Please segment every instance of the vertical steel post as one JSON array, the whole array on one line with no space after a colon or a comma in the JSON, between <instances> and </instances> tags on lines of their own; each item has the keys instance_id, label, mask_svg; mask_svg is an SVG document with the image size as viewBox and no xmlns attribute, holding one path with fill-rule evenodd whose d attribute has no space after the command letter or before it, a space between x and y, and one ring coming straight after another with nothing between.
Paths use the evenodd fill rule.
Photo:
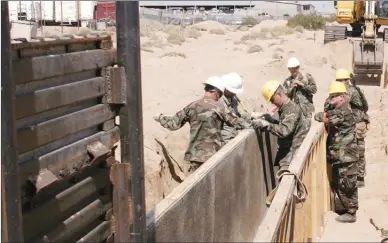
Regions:
<instances>
[{"instance_id":1,"label":"vertical steel post","mask_svg":"<svg viewBox=\"0 0 388 243\"><path fill-rule=\"evenodd\" d=\"M146 242L145 204L144 181L144 162L143 139L142 99L141 71L140 48L139 6L139 1L116 1L117 44L118 60L119 66L123 66L126 72L127 86L127 101L125 106L121 108L120 113L121 158L123 163L130 163L131 178L131 192L133 207L133 220L131 236L131 242Z\"/></svg>"},{"instance_id":2,"label":"vertical steel post","mask_svg":"<svg viewBox=\"0 0 388 243\"><path fill-rule=\"evenodd\" d=\"M2 242L23 242L23 230L21 204L21 198L19 180L19 172L16 148L16 133L14 125L14 93L11 79L10 54L10 30L8 5L8 1L1 1L1 74L1 116L2 120L1 125L1 178L2 185L1 198L2 202L1 233L1 238Z\"/></svg>"}]
</instances>

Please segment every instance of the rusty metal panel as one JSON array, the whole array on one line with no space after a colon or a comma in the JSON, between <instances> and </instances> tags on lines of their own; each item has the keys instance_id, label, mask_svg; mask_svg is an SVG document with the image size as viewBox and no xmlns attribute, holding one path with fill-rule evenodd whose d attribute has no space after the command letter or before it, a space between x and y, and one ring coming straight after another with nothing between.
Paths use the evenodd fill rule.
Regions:
<instances>
[{"instance_id":1,"label":"rusty metal panel","mask_svg":"<svg viewBox=\"0 0 388 243\"><path fill-rule=\"evenodd\" d=\"M97 75L100 71L97 69L91 69L93 70L88 70L80 72L67 74L68 75L63 75L45 79L41 80L34 80L36 81L20 84L15 86L15 93L18 97L19 96L31 93L37 90L44 89L57 86L58 85L62 85L67 84L81 80L83 80L97 77L99 75Z\"/></svg>"},{"instance_id":2,"label":"rusty metal panel","mask_svg":"<svg viewBox=\"0 0 388 243\"><path fill-rule=\"evenodd\" d=\"M101 104L76 112L58 118L43 122L19 131L17 137L18 141L23 141L23 143L18 143L17 149L19 153L23 153L48 143L64 137L92 126L100 124L107 120L114 118L115 114L108 105L103 105Z\"/></svg>"},{"instance_id":3,"label":"rusty metal panel","mask_svg":"<svg viewBox=\"0 0 388 243\"><path fill-rule=\"evenodd\" d=\"M59 36L54 36L51 38L44 38L39 41L19 43L14 43L12 46L12 50L14 59L27 58L39 56L48 55L62 54L72 52L89 50L96 49L110 49L112 45L112 41L110 36L101 36L83 38L79 36L76 38L62 38L61 40Z\"/></svg>"},{"instance_id":4,"label":"rusty metal panel","mask_svg":"<svg viewBox=\"0 0 388 243\"><path fill-rule=\"evenodd\" d=\"M125 69L122 67L108 67L103 69L102 76L104 76L106 80L107 84L106 85L106 93L104 97L104 102L110 104L126 104L127 97L126 96L126 92L127 86Z\"/></svg>"},{"instance_id":5,"label":"rusty metal panel","mask_svg":"<svg viewBox=\"0 0 388 243\"><path fill-rule=\"evenodd\" d=\"M33 93L22 96L16 98L16 117L17 119L28 116L48 110L81 101L101 96L105 93L105 82L102 77L94 78L73 83L40 90Z\"/></svg>"},{"instance_id":6,"label":"rusty metal panel","mask_svg":"<svg viewBox=\"0 0 388 243\"><path fill-rule=\"evenodd\" d=\"M28 241L38 233L41 233L55 225L59 221L64 220L84 207L78 206L84 201L90 201L91 196L95 196L98 197L100 189L110 185L109 180L109 174L108 169L102 169L99 173L89 177L58 194L48 202L38 207L23 215L23 227L25 240ZM39 224L34 223L39 219Z\"/></svg>"},{"instance_id":7,"label":"rusty metal panel","mask_svg":"<svg viewBox=\"0 0 388 243\"><path fill-rule=\"evenodd\" d=\"M79 168L78 164L84 165L89 157L87 153L87 146L94 142L99 141L110 149L115 143L119 141L119 130L117 126L113 129L106 132L101 132L77 141L77 142L62 147L50 153L42 154L36 151L36 156L24 154L19 157L19 159L24 162L20 164L20 181L25 182L30 174L38 173L42 169L48 169L57 176L66 176L74 172L75 168Z\"/></svg>"},{"instance_id":8,"label":"rusty metal panel","mask_svg":"<svg viewBox=\"0 0 388 243\"><path fill-rule=\"evenodd\" d=\"M116 62L116 50L104 50L98 49L84 52L77 52L58 55L53 55L36 57L14 61L12 63L13 84L20 84L36 80L49 78L73 73L101 68L112 65Z\"/></svg>"},{"instance_id":9,"label":"rusty metal panel","mask_svg":"<svg viewBox=\"0 0 388 243\"><path fill-rule=\"evenodd\" d=\"M15 105L17 140L18 159L20 168L18 176L21 192L21 200L23 223L18 224L23 226L24 242L99 242L112 240L112 219L107 212L112 209L112 184L109 177L110 167L116 163L113 156L120 134L119 129L114 122L114 118L118 113L119 106L111 106L102 101L107 94L106 86L110 85L111 104L123 104L122 90L115 86L123 82L123 70L113 68L110 73L109 83L102 72L116 63L116 50L112 49L112 41L110 36L97 36L93 37L65 36L49 40L42 38L29 42L12 44L11 56L13 60L11 66Z\"/></svg>"},{"instance_id":10,"label":"rusty metal panel","mask_svg":"<svg viewBox=\"0 0 388 243\"><path fill-rule=\"evenodd\" d=\"M130 242L130 231L131 213L129 187L129 175L130 171L129 164L123 163L119 163L112 165L110 175L113 186L113 203L114 225L114 236L115 242Z\"/></svg>"}]
</instances>

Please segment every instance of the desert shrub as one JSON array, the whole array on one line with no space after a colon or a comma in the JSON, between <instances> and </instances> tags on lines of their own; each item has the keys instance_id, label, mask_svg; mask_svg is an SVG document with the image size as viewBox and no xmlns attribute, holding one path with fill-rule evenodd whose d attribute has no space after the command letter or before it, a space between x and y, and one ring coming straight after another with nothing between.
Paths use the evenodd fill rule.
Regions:
<instances>
[{"instance_id":1,"label":"desert shrub","mask_svg":"<svg viewBox=\"0 0 388 243\"><path fill-rule=\"evenodd\" d=\"M243 19L241 25L256 25L258 22L255 18L250 16L251 17L247 17Z\"/></svg>"},{"instance_id":2,"label":"desert shrub","mask_svg":"<svg viewBox=\"0 0 388 243\"><path fill-rule=\"evenodd\" d=\"M209 32L210 34L221 35L225 35L225 31L223 29L219 28L215 29L211 29Z\"/></svg>"},{"instance_id":3,"label":"desert shrub","mask_svg":"<svg viewBox=\"0 0 388 243\"><path fill-rule=\"evenodd\" d=\"M305 29L312 30L316 30L323 29L326 23L328 22L332 22L335 20L332 18L326 17L318 15L306 15L298 14L288 20L287 25L288 26L294 28L298 27L296 26L300 26Z\"/></svg>"},{"instance_id":4,"label":"desert shrub","mask_svg":"<svg viewBox=\"0 0 388 243\"><path fill-rule=\"evenodd\" d=\"M176 52L168 52L160 56L160 58L167 57L181 57L185 59L188 57L183 53L177 52Z\"/></svg>"},{"instance_id":5,"label":"desert shrub","mask_svg":"<svg viewBox=\"0 0 388 243\"><path fill-rule=\"evenodd\" d=\"M186 37L190 38L197 39L200 37L201 37L202 34L200 33L201 32L193 28L191 28L187 30L186 33Z\"/></svg>"},{"instance_id":6,"label":"desert shrub","mask_svg":"<svg viewBox=\"0 0 388 243\"><path fill-rule=\"evenodd\" d=\"M264 33L270 33L270 35L273 39L275 36L275 38L280 36L293 34L295 31L295 30L286 26L276 26L278 27L270 28L263 28L262 31Z\"/></svg>"},{"instance_id":7,"label":"desert shrub","mask_svg":"<svg viewBox=\"0 0 388 243\"><path fill-rule=\"evenodd\" d=\"M173 32L175 33L171 33L167 38L167 41L172 44L177 45L181 45L184 41L185 43L185 38L182 33L181 33Z\"/></svg>"},{"instance_id":8,"label":"desert shrub","mask_svg":"<svg viewBox=\"0 0 388 243\"><path fill-rule=\"evenodd\" d=\"M263 50L263 48L259 45L252 45L254 46L250 46L247 51L248 54L260 52L264 51Z\"/></svg>"},{"instance_id":9,"label":"desert shrub","mask_svg":"<svg viewBox=\"0 0 388 243\"><path fill-rule=\"evenodd\" d=\"M155 52L151 49L145 47L141 47L141 51L150 52L148 53L152 53Z\"/></svg>"},{"instance_id":10,"label":"desert shrub","mask_svg":"<svg viewBox=\"0 0 388 243\"><path fill-rule=\"evenodd\" d=\"M248 34L247 34L241 37L241 41L243 42L251 40L264 39L268 38L266 37L267 33L261 32L253 32Z\"/></svg>"}]
</instances>

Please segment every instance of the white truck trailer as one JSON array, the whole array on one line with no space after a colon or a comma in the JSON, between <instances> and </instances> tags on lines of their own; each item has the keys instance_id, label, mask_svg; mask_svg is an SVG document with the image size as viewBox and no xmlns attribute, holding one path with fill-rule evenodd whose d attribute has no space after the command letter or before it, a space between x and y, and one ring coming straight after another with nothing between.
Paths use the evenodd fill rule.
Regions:
<instances>
[{"instance_id":1,"label":"white truck trailer","mask_svg":"<svg viewBox=\"0 0 388 243\"><path fill-rule=\"evenodd\" d=\"M9 10L10 20L25 20L29 21L38 22L45 25L75 25L85 23L93 19L94 15L94 9L97 1L9 1Z\"/></svg>"}]
</instances>

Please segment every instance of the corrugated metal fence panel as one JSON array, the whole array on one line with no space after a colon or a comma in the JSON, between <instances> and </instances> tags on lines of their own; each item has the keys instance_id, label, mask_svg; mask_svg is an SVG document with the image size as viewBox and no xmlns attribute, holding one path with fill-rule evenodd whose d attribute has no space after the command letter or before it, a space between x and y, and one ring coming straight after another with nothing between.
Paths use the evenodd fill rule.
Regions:
<instances>
[{"instance_id":1,"label":"corrugated metal fence panel","mask_svg":"<svg viewBox=\"0 0 388 243\"><path fill-rule=\"evenodd\" d=\"M114 119L117 114L120 95L115 93L121 90L120 81L117 76L113 77L110 71L116 62L116 50L112 49L112 42L110 36L77 37L68 36L49 41L43 40L28 43L12 43L12 79L15 90L17 141L17 148L19 155L23 218L24 242L68 242L103 241L112 235L110 220L112 215L112 184L110 180L110 165L114 163L114 145L119 139L119 128L114 124Z\"/></svg>"}]
</instances>

